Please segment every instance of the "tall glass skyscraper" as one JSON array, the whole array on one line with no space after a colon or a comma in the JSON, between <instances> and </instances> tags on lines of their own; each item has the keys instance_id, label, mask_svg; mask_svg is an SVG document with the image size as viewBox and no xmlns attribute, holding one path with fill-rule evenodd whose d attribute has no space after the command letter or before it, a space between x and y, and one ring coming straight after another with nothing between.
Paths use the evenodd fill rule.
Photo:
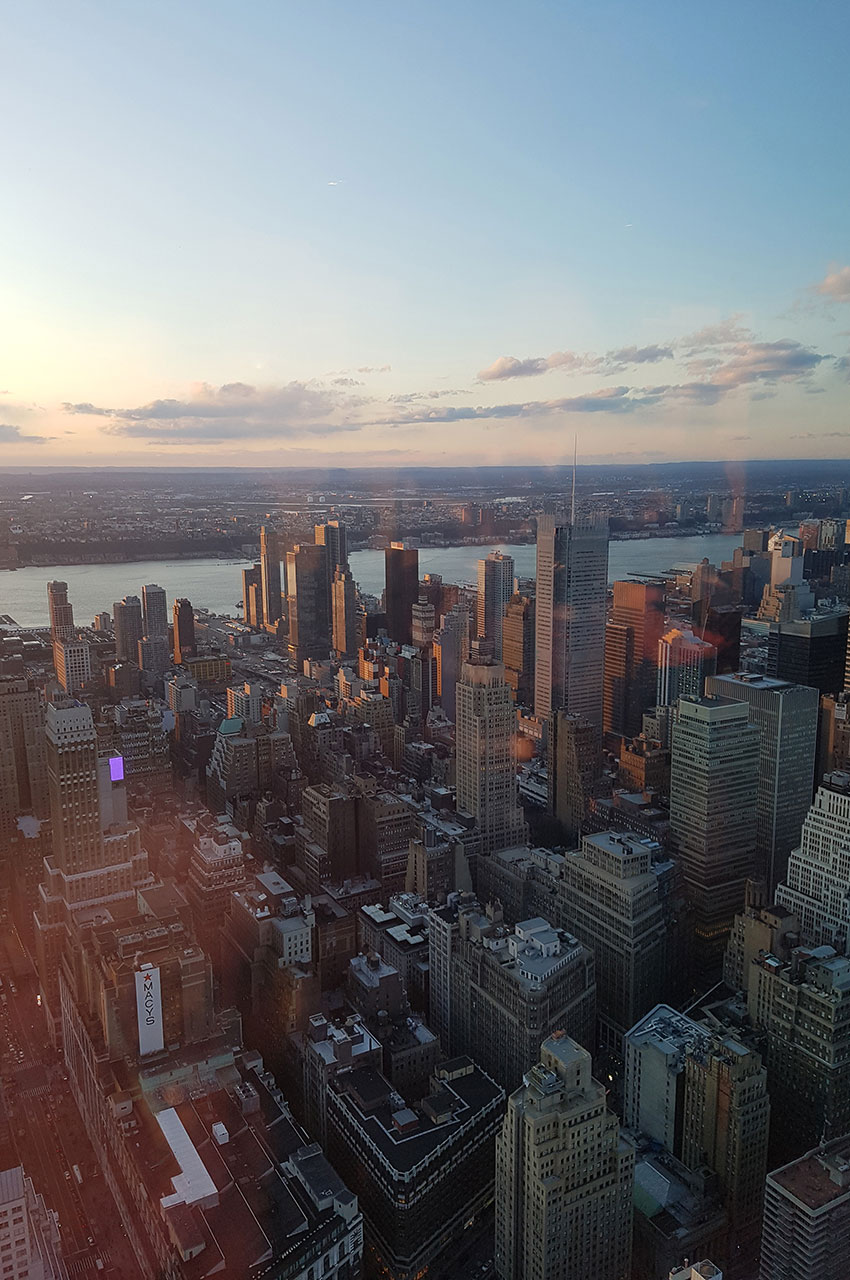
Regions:
<instances>
[{"instance_id":1,"label":"tall glass skyscraper","mask_svg":"<svg viewBox=\"0 0 850 1280\"><path fill-rule=\"evenodd\" d=\"M537 557L535 715L546 717L554 710L564 708L572 713L583 715L599 726L602 721L604 655L607 599L608 517L595 515L578 517L572 524L564 515L545 513L538 518Z\"/></svg>"}]
</instances>

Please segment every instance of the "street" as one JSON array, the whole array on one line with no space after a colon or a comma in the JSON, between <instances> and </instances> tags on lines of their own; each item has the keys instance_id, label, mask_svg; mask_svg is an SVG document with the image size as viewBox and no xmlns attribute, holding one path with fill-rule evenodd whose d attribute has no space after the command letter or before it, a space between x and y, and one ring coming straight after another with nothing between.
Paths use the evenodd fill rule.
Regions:
<instances>
[{"instance_id":1,"label":"street","mask_svg":"<svg viewBox=\"0 0 850 1280\"><path fill-rule=\"evenodd\" d=\"M49 1044L46 1025L39 1002L37 981L16 936L6 932L0 950L0 1045L0 1081L13 1139L20 1160L38 1192L43 1193L46 1206L59 1214L62 1253L70 1277L93 1274L139 1280L139 1273L131 1247L123 1233L117 1208L104 1180L70 1091L61 1057ZM79 1169L80 1183L73 1167ZM98 1258L104 1267L98 1271Z\"/></svg>"}]
</instances>

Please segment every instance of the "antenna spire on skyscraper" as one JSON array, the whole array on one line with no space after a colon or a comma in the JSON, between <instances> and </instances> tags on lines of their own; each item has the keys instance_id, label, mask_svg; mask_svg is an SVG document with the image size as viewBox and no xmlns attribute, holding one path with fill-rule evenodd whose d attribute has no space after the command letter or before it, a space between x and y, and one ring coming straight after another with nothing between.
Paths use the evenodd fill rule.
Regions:
<instances>
[{"instance_id":1,"label":"antenna spire on skyscraper","mask_svg":"<svg viewBox=\"0 0 850 1280\"><path fill-rule=\"evenodd\" d=\"M574 458L572 476L571 508L570 523L575 524L576 482L577 456L577 432L574 436Z\"/></svg>"}]
</instances>

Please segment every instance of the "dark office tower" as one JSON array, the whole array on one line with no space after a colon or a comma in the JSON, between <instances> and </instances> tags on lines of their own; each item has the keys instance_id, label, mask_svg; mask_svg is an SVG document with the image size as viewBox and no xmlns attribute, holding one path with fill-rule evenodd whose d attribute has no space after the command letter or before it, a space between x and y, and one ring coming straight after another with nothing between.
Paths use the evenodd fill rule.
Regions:
<instances>
[{"instance_id":1,"label":"dark office tower","mask_svg":"<svg viewBox=\"0 0 850 1280\"><path fill-rule=\"evenodd\" d=\"M337 567L348 569L347 526L338 520L332 520L314 526L315 544L326 546L330 577Z\"/></svg>"},{"instance_id":2,"label":"dark office tower","mask_svg":"<svg viewBox=\"0 0 850 1280\"><path fill-rule=\"evenodd\" d=\"M558 820L564 829L564 840L571 846L577 846L593 789L602 771L601 735L598 726L586 718L560 710L550 714L548 729L548 770L549 810Z\"/></svg>"},{"instance_id":3,"label":"dark office tower","mask_svg":"<svg viewBox=\"0 0 850 1280\"><path fill-rule=\"evenodd\" d=\"M699 696L703 693L705 678L716 673L717 654L714 646L702 640L687 629L674 628L661 637L658 650L657 706L674 706L681 696Z\"/></svg>"},{"instance_id":4,"label":"dark office tower","mask_svg":"<svg viewBox=\"0 0 850 1280\"><path fill-rule=\"evenodd\" d=\"M47 817L48 797L44 732L45 708L39 691L30 680L19 678L0 679L0 865L14 833L19 815L32 812L38 817Z\"/></svg>"},{"instance_id":5,"label":"dark office tower","mask_svg":"<svg viewBox=\"0 0 850 1280\"><path fill-rule=\"evenodd\" d=\"M307 658L327 658L331 647L331 624L327 583L327 549L324 545L300 544L286 554L286 573L288 592L289 638L288 648L291 657L300 665Z\"/></svg>"},{"instance_id":6,"label":"dark office tower","mask_svg":"<svg viewBox=\"0 0 850 1280\"><path fill-rule=\"evenodd\" d=\"M359 646L358 607L356 587L351 572L338 566L334 572L332 588L332 635L333 647L338 658L356 653Z\"/></svg>"},{"instance_id":7,"label":"dark office tower","mask_svg":"<svg viewBox=\"0 0 850 1280\"><path fill-rule=\"evenodd\" d=\"M514 574L514 562L512 557L497 551L478 561L477 635L492 640L494 655L498 662L502 660L503 622L506 606L513 592Z\"/></svg>"},{"instance_id":8,"label":"dark office tower","mask_svg":"<svg viewBox=\"0 0 850 1280\"><path fill-rule=\"evenodd\" d=\"M529 707L533 701L535 666L535 598L516 593L512 595L506 607L502 625L502 651L506 682L510 685L515 702Z\"/></svg>"},{"instance_id":9,"label":"dark office tower","mask_svg":"<svg viewBox=\"0 0 850 1280\"><path fill-rule=\"evenodd\" d=\"M759 728L760 740L757 806L755 818L759 878L765 880L769 893L785 878L789 855L799 844L801 831L811 803L814 780L813 774L817 749L819 698L815 689L750 673L707 678L705 692L748 705L750 723Z\"/></svg>"},{"instance_id":10,"label":"dark office tower","mask_svg":"<svg viewBox=\"0 0 850 1280\"><path fill-rule=\"evenodd\" d=\"M113 603L113 622L115 639L116 657L119 661L137 663L138 657L138 642L144 635L141 600L135 596L125 596L122 601Z\"/></svg>"},{"instance_id":11,"label":"dark office tower","mask_svg":"<svg viewBox=\"0 0 850 1280\"><path fill-rule=\"evenodd\" d=\"M848 643L848 612L834 612L794 622L771 623L768 639L767 675L816 688L821 694L834 694L844 690Z\"/></svg>"},{"instance_id":12,"label":"dark office tower","mask_svg":"<svg viewBox=\"0 0 850 1280\"><path fill-rule=\"evenodd\" d=\"M181 665L188 658L197 656L193 607L188 599L182 598L174 600L173 611L173 627L174 659L175 665Z\"/></svg>"},{"instance_id":13,"label":"dark office tower","mask_svg":"<svg viewBox=\"0 0 850 1280\"><path fill-rule=\"evenodd\" d=\"M538 519L537 556L535 714L545 717L558 708L585 716L600 727L602 722L604 649L607 601L608 517L595 516L579 517L572 523L563 515L543 514Z\"/></svg>"},{"instance_id":14,"label":"dark office tower","mask_svg":"<svg viewBox=\"0 0 850 1280\"><path fill-rule=\"evenodd\" d=\"M387 630L390 638L401 644L412 644L412 608L419 600L419 568L418 549L407 548L400 542L395 542L385 549L385 611L387 619Z\"/></svg>"},{"instance_id":15,"label":"dark office tower","mask_svg":"<svg viewBox=\"0 0 850 1280\"><path fill-rule=\"evenodd\" d=\"M748 529L743 532L743 539L742 543L744 551L759 554L767 551L770 534L770 529Z\"/></svg>"},{"instance_id":16,"label":"dark office tower","mask_svg":"<svg viewBox=\"0 0 850 1280\"><path fill-rule=\"evenodd\" d=\"M249 569L243 569L242 574L244 622L255 629L262 627L264 620L262 592L262 567L258 562Z\"/></svg>"},{"instance_id":17,"label":"dark office tower","mask_svg":"<svg viewBox=\"0 0 850 1280\"><path fill-rule=\"evenodd\" d=\"M700 980L718 974L735 914L744 906L746 883L754 876L756 865L756 823L760 730L749 722L749 706L723 697L681 697L672 733L670 800L671 837L681 865L685 891L694 913L694 969Z\"/></svg>"},{"instance_id":18,"label":"dark office tower","mask_svg":"<svg viewBox=\"0 0 850 1280\"><path fill-rule=\"evenodd\" d=\"M51 638L55 640L68 640L74 638L75 632L73 617L73 608L68 599L68 590L67 583L58 581L52 581L47 584Z\"/></svg>"},{"instance_id":19,"label":"dark office tower","mask_svg":"<svg viewBox=\"0 0 850 1280\"><path fill-rule=\"evenodd\" d=\"M280 550L278 534L271 526L263 525L260 531L260 559L263 623L274 624L282 618L280 555Z\"/></svg>"},{"instance_id":20,"label":"dark office tower","mask_svg":"<svg viewBox=\"0 0 850 1280\"><path fill-rule=\"evenodd\" d=\"M326 551L328 603L329 615L333 621L333 591L334 577L337 567L348 570L347 528L338 519L314 526L314 544L325 547Z\"/></svg>"},{"instance_id":21,"label":"dark office tower","mask_svg":"<svg viewBox=\"0 0 850 1280\"><path fill-rule=\"evenodd\" d=\"M166 593L162 587L154 584L143 585L142 594L144 636L151 640L155 638L168 638L168 615Z\"/></svg>"},{"instance_id":22,"label":"dark office tower","mask_svg":"<svg viewBox=\"0 0 850 1280\"><path fill-rule=\"evenodd\" d=\"M617 738L634 737L640 733L642 713L655 703L658 655L658 644L663 634L664 618L664 589L659 585L625 581L613 583L613 606L606 632L603 695L603 726L605 733Z\"/></svg>"},{"instance_id":23,"label":"dark office tower","mask_svg":"<svg viewBox=\"0 0 850 1280\"><path fill-rule=\"evenodd\" d=\"M716 671L717 675L734 674L740 669L740 642L743 607L735 605L722 605L714 606L706 599L698 602L694 610L694 626L700 637L706 642L714 646L717 652Z\"/></svg>"}]
</instances>

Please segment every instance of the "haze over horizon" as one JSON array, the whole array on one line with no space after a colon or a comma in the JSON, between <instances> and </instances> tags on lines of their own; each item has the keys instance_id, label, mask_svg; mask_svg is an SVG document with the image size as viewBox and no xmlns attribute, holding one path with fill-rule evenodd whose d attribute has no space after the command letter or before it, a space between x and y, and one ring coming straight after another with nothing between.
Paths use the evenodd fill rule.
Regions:
<instances>
[{"instance_id":1,"label":"haze over horizon","mask_svg":"<svg viewBox=\"0 0 850 1280\"><path fill-rule=\"evenodd\" d=\"M427 11L325 4L313 8L151 3L142 10L57 2L19 11L8 30L2 98L15 127L4 140L6 193L0 214L6 257L0 386L0 466L382 466L547 465L570 462L576 432L581 463L849 457L850 253L846 49L850 17L844 4L763 6L688 9L657 1L637 8L625 5L429 6Z\"/></svg>"}]
</instances>

